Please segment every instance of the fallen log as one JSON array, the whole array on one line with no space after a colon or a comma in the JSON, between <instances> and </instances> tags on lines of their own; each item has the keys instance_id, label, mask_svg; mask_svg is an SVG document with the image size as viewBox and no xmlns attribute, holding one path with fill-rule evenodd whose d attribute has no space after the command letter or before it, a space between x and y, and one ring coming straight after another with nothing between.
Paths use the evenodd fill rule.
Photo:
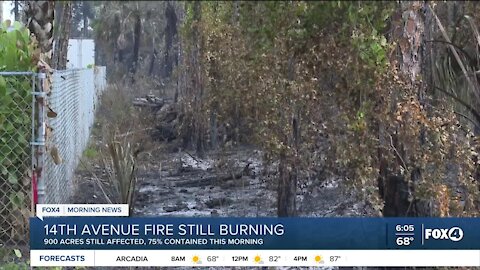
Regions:
<instances>
[{"instance_id":1,"label":"fallen log","mask_svg":"<svg viewBox=\"0 0 480 270\"><path fill-rule=\"evenodd\" d=\"M157 97L153 95L148 95L144 97L139 97L135 98L132 102L133 106L141 107L160 108L164 105L166 104L168 99L162 98Z\"/></svg>"},{"instance_id":2,"label":"fallen log","mask_svg":"<svg viewBox=\"0 0 480 270\"><path fill-rule=\"evenodd\" d=\"M223 174L197 179L181 181L177 181L175 185L177 187L200 187L212 185L224 182L231 180L237 180L243 177L243 176L247 176L250 175L250 163L246 165L242 171L235 173L227 174Z\"/></svg>"}]
</instances>

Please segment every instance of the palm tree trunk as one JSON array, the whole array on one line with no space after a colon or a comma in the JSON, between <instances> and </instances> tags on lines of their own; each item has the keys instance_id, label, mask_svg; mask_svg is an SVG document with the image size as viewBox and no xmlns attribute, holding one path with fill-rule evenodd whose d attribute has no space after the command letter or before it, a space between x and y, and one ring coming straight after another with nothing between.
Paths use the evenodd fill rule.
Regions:
<instances>
[{"instance_id":1,"label":"palm tree trunk","mask_svg":"<svg viewBox=\"0 0 480 270\"><path fill-rule=\"evenodd\" d=\"M50 65L51 61L53 45L53 33L54 11L54 1L28 1L26 9L27 23L28 28L35 36L38 42L40 50L44 57L40 59L44 61Z\"/></svg>"}]
</instances>

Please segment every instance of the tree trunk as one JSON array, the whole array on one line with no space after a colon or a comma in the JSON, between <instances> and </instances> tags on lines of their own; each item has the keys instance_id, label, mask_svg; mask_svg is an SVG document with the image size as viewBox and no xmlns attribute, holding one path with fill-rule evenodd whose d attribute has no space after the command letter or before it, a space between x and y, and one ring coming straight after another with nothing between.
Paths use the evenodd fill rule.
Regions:
<instances>
[{"instance_id":1,"label":"tree trunk","mask_svg":"<svg viewBox=\"0 0 480 270\"><path fill-rule=\"evenodd\" d=\"M62 70L66 69L67 65L68 41L69 41L71 20L72 16L72 3L69 1L65 1L60 3L63 5L62 12L61 21L59 24L58 33L58 37L56 41L55 49L54 53L53 66L54 69Z\"/></svg>"},{"instance_id":2,"label":"tree trunk","mask_svg":"<svg viewBox=\"0 0 480 270\"><path fill-rule=\"evenodd\" d=\"M240 141L240 130L242 127L242 119L240 115L240 104L242 101L242 97L240 93L236 91L235 95L236 101L235 99L234 107L233 132L233 141L235 145L239 145ZM232 5L233 11L231 21L232 19L232 25L236 27L239 25L239 4L237 0L233 0ZM234 46L230 46L230 57L236 58ZM232 45L235 44L235 39L237 38L235 34L232 34ZM234 88L238 88L235 86L234 84Z\"/></svg>"},{"instance_id":3,"label":"tree trunk","mask_svg":"<svg viewBox=\"0 0 480 270\"><path fill-rule=\"evenodd\" d=\"M279 179L277 195L277 213L279 217L290 217L296 215L296 198L298 170L298 153L300 141L300 115L298 106L293 100L290 105L293 109L288 120L292 127L292 133L286 135L286 144L290 146L290 149L294 149L294 153L289 158L285 153L281 153L279 167ZM287 74L286 73L288 81L293 81L295 77L295 57L293 54L288 61Z\"/></svg>"},{"instance_id":4,"label":"tree trunk","mask_svg":"<svg viewBox=\"0 0 480 270\"><path fill-rule=\"evenodd\" d=\"M82 10L83 22L83 26L82 37L84 38L88 38L88 7L89 3L86 1L82 1Z\"/></svg>"},{"instance_id":5,"label":"tree trunk","mask_svg":"<svg viewBox=\"0 0 480 270\"><path fill-rule=\"evenodd\" d=\"M277 213L278 217L291 217L296 215L296 190L297 180L296 173L294 168L288 166L289 162L284 152L280 155L279 172L279 180L277 194Z\"/></svg>"},{"instance_id":6,"label":"tree trunk","mask_svg":"<svg viewBox=\"0 0 480 270\"><path fill-rule=\"evenodd\" d=\"M16 21L20 21L19 6L19 2L20 1L16 0L14 2L14 20Z\"/></svg>"},{"instance_id":7,"label":"tree trunk","mask_svg":"<svg viewBox=\"0 0 480 270\"><path fill-rule=\"evenodd\" d=\"M202 17L201 10L201 2L198 1L194 3L193 12L194 21L198 22L192 29L193 44L192 57L192 67L193 83L192 87L194 92L195 107L194 134L194 141L197 155L202 158L205 154L205 129L203 113L202 113L204 93L204 89L202 81L202 76L201 55L203 44L203 40L198 25L201 21Z\"/></svg>"},{"instance_id":8,"label":"tree trunk","mask_svg":"<svg viewBox=\"0 0 480 270\"><path fill-rule=\"evenodd\" d=\"M185 90L186 77L185 75L186 73L184 68L180 69L179 68L180 73L176 76L177 78L175 91L174 98L174 102L177 103L179 98L182 94L181 89ZM183 46L182 42L181 35L177 35L176 44L177 42L176 53L176 66L179 66L184 60L183 50ZM183 23L184 13L184 8L179 8L181 9L177 9L178 17L179 21ZM178 28L177 30L178 33ZM178 23L177 26L178 27Z\"/></svg>"},{"instance_id":9,"label":"tree trunk","mask_svg":"<svg viewBox=\"0 0 480 270\"><path fill-rule=\"evenodd\" d=\"M210 141L211 145L210 145L212 149L216 149L218 145L218 127L217 118L218 104L216 103L211 107L213 107L210 113Z\"/></svg>"},{"instance_id":10,"label":"tree trunk","mask_svg":"<svg viewBox=\"0 0 480 270\"><path fill-rule=\"evenodd\" d=\"M157 52L155 48L153 48L150 61L149 70L149 75L152 76L155 69L155 63L157 56Z\"/></svg>"},{"instance_id":11,"label":"tree trunk","mask_svg":"<svg viewBox=\"0 0 480 270\"><path fill-rule=\"evenodd\" d=\"M133 54L133 58L132 63L130 69L131 76L131 80L132 84L136 81L134 77L136 73L137 69L139 53L140 42L141 38L141 20L139 11L137 9L135 16L134 37Z\"/></svg>"},{"instance_id":12,"label":"tree trunk","mask_svg":"<svg viewBox=\"0 0 480 270\"><path fill-rule=\"evenodd\" d=\"M36 37L40 51L38 62L36 64L39 71L45 73L47 83L43 83L43 91L48 94L51 90L52 75L50 71L51 61L52 63L53 39L53 34L54 12L55 8L54 1L28 1L26 6L25 13L27 21L27 26L30 31ZM41 160L37 160L36 169L36 173L38 176L38 203L45 203L45 189L44 178L42 177L43 161ZM38 104L42 104L48 108L48 105L43 97L37 96L36 99ZM46 150L45 146L37 148L37 154L40 155L44 154ZM34 210L34 202L32 199L32 207Z\"/></svg>"},{"instance_id":13,"label":"tree trunk","mask_svg":"<svg viewBox=\"0 0 480 270\"><path fill-rule=\"evenodd\" d=\"M424 44L425 20L423 15L424 3L417 1L402 1L400 4L399 12L393 16L393 39L397 41L399 54L400 58L398 62L400 71L409 79L412 86L418 88L417 97L422 106L425 101L425 85L417 87L418 81L423 73L423 52ZM404 177L400 176L400 172L392 171L387 167L387 163L381 152L380 155L380 175L379 186L380 194L384 199L384 203L383 216L424 216L429 215L428 207L415 200L413 201L409 200L409 196L415 192L415 183L420 177L421 171L417 168L412 170L410 177L412 184ZM407 160L408 153L405 153L403 145L398 142L394 133L392 136L392 142L395 148L398 149L401 156L408 164L412 163ZM391 97L396 100L396 96ZM419 140L424 141L420 137ZM383 142L388 144L391 142Z\"/></svg>"},{"instance_id":14,"label":"tree trunk","mask_svg":"<svg viewBox=\"0 0 480 270\"><path fill-rule=\"evenodd\" d=\"M39 44L39 47L41 51L45 56L43 60L49 64L50 64L51 60L53 44L53 32L54 10L54 1L27 1L26 16L28 20L28 24L27 25L29 29L35 36Z\"/></svg>"},{"instance_id":15,"label":"tree trunk","mask_svg":"<svg viewBox=\"0 0 480 270\"><path fill-rule=\"evenodd\" d=\"M173 70L173 57L175 54L173 51L173 42L177 34L177 16L174 9L172 4L169 1L165 10L166 23L165 32L164 38L165 36L165 41L164 64L164 69L163 78L169 78Z\"/></svg>"}]
</instances>

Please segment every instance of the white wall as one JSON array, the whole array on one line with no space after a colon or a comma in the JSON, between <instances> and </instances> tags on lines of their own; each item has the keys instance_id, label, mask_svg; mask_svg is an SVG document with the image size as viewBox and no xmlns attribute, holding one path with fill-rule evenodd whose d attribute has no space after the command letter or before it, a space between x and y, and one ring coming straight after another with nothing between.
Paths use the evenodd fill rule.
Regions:
<instances>
[{"instance_id":1,"label":"white wall","mask_svg":"<svg viewBox=\"0 0 480 270\"><path fill-rule=\"evenodd\" d=\"M89 65L94 65L95 63L94 58L95 60L95 53L94 49L95 47L93 39L70 39L69 41L67 58L68 60L67 65L67 69L76 68L85 68Z\"/></svg>"},{"instance_id":2,"label":"white wall","mask_svg":"<svg viewBox=\"0 0 480 270\"><path fill-rule=\"evenodd\" d=\"M12 22L14 21L14 17L11 11L13 9L14 5L14 1L0 1L0 12L1 10L0 16L1 20L5 21L6 20L11 20Z\"/></svg>"}]
</instances>

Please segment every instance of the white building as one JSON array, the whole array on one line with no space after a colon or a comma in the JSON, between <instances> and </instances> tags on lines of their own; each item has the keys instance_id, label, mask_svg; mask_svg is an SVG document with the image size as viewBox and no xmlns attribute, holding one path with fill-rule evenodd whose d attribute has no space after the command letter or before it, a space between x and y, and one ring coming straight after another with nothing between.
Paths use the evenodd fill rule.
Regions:
<instances>
[{"instance_id":1,"label":"white building","mask_svg":"<svg viewBox=\"0 0 480 270\"><path fill-rule=\"evenodd\" d=\"M67 69L76 68L82 68L93 67L95 64L95 45L93 39L70 39L68 45L67 60Z\"/></svg>"}]
</instances>

